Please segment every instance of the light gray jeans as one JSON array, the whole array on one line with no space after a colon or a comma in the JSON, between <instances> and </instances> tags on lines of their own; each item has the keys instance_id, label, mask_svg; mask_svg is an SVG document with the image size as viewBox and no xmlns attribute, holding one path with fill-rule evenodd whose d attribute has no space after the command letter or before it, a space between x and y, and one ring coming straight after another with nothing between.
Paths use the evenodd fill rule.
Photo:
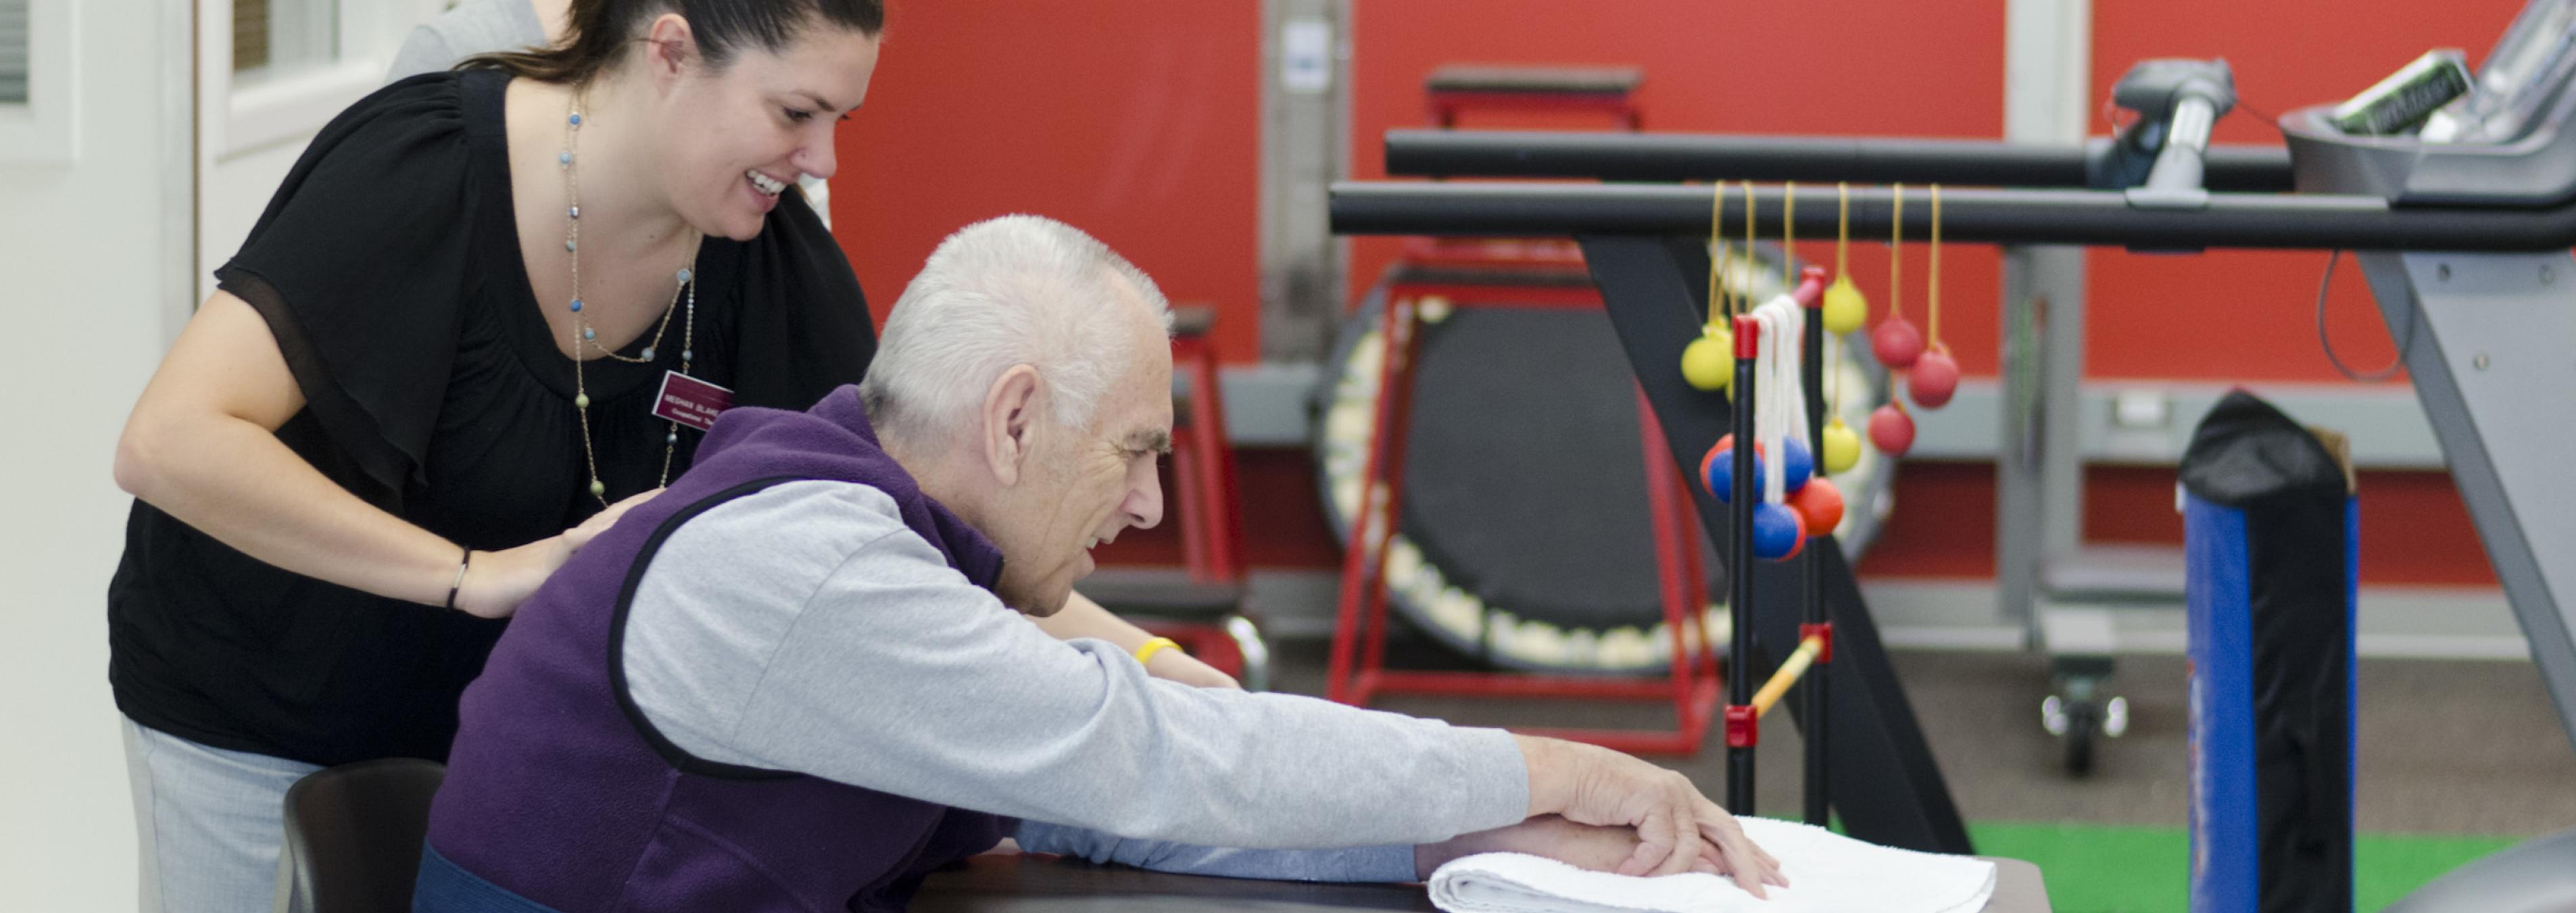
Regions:
<instances>
[{"instance_id":1,"label":"light gray jeans","mask_svg":"<svg viewBox=\"0 0 2576 913\"><path fill-rule=\"evenodd\" d=\"M273 908L283 833L283 800L288 787L317 766L258 754L214 748L142 726L127 718L122 723L137 825L140 868L140 909L146 913L255 913Z\"/></svg>"}]
</instances>

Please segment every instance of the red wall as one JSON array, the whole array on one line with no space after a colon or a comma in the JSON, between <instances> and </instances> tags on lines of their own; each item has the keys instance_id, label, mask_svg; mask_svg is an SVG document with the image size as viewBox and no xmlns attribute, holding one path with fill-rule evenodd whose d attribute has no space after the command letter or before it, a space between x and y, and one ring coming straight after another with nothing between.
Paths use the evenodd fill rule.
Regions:
<instances>
[{"instance_id":1,"label":"red wall","mask_svg":"<svg viewBox=\"0 0 2576 913\"><path fill-rule=\"evenodd\" d=\"M2134 61L2151 57L2226 58L2233 67L2242 103L2215 131L2219 142L2278 144L2273 118L2290 109L2339 100L2433 47L2461 47L2478 62L2520 8L2516 2L2430 6L2371 0L2270 0L2258 4L2213 0L2094 0L2093 92L2101 98ZM2314 307L2327 255L2313 252L2222 251L2190 256L2148 255L2097 249L2088 254L2086 374L2098 378L2166 378L2343 383L2318 343ZM2362 576L2373 583L2492 585L2494 578L2464 507L2444 473L2371 471L2361 477ZM1860 569L1865 573L1981 577L1992 574L1992 474L1988 466L1936 468L1910 463L1900 476L1897 520ZM2089 539L2124 542L2180 542L2181 524L2172 509L2172 470L2097 466L2087 473L2085 531ZM2354 264L2340 266L2327 305L2327 329L2345 363L2365 372L2392 362L2394 348ZM1962 361L1970 373L1992 373L1992 362ZM1991 309L1994 296L1960 298ZM2113 129L2106 119L2091 130L2099 136Z\"/></svg>"},{"instance_id":2,"label":"red wall","mask_svg":"<svg viewBox=\"0 0 2576 913\"><path fill-rule=\"evenodd\" d=\"M2135 60L2154 57L2225 58L2233 67L2242 103L2214 131L2218 142L2279 144L2273 118L2292 109L2342 100L2433 47L2459 47L2479 63L2521 6L2514 2L2432 4L2355 0L2095 0L2092 81L2100 97ZM2096 250L2090 256L2088 374L2099 377L2341 381L2315 340L2314 303L2327 255L2313 252L2222 252L2181 258ZM2389 363L2395 351L2356 269L2345 263L2328 304L2330 332L2346 364L2365 371ZM2108 134L2107 121L2092 132Z\"/></svg>"},{"instance_id":3,"label":"red wall","mask_svg":"<svg viewBox=\"0 0 2576 913\"><path fill-rule=\"evenodd\" d=\"M1257 357L1258 247L1259 4L1178 0L1088 2L895 0L890 7L879 68L863 108L839 133L840 172L833 181L833 224L880 318L941 237L971 222L1000 214L1030 212L1061 219L1094 234L1147 270L1175 303L1213 303L1220 309L1216 345L1229 361Z\"/></svg>"},{"instance_id":4,"label":"red wall","mask_svg":"<svg viewBox=\"0 0 2576 913\"><path fill-rule=\"evenodd\" d=\"M896 2L872 96L842 137L833 207L838 233L882 314L941 236L977 218L1024 210L1062 218L1097 234L1156 276L1172 299L1216 305L1220 354L1234 363L1258 358L1259 4L1185 0ZM1649 130L1982 137L2002 134L2004 1L1777 3L1641 0L1586 4L1527 0L1358 0L1353 37L1353 176L1382 178L1382 131L1423 124L1422 79L1446 62L1638 65L1648 74L1638 96ZM2276 142L2268 116L2351 93L2430 47L2458 46L2481 58L2519 4L2435 5L2353 0L2095 0L2094 93L2100 97L2133 60L2149 56L2228 57L2246 104L2220 124L2221 142ZM2229 251L2180 257L2096 251L2089 258L2087 374L2095 377L2340 382L2317 347L2312 309L2323 255ZM2363 478L2364 578L2375 582L2480 583L2492 580L2457 496L2439 473L2368 473ZM1978 577L1992 574L1992 468L1983 464L1910 464L1899 478L1899 512L1864 573ZM1335 551L1315 507L1310 464L1297 452L1246 452L1242 466L1255 563L1330 568ZM1958 245L1946 248L1943 332L1971 376L1996 371L1998 261L1992 248ZM2106 541L2178 541L2169 470L2097 468L2088 473L2087 536ZM2373 368L2394 352L2350 263L2329 302L2329 327L2347 363ZM1351 241L1351 300L1377 278L1399 242L1365 237ZM1867 238L1853 249L1852 272L1879 307L1886 305L1887 247ZM1109 560L1177 561L1167 530L1124 538ZM1925 249L1908 246L1906 309L1919 321L1927 301ZM1471 117L1468 125L1600 128L1600 123ZM1831 244L1803 239L1801 254L1829 262ZM1829 187L1801 198L1830 206Z\"/></svg>"},{"instance_id":5,"label":"red wall","mask_svg":"<svg viewBox=\"0 0 2576 913\"><path fill-rule=\"evenodd\" d=\"M2360 481L2361 579L2368 584L2495 586L2495 581L2464 505L2444 474L2424 472L2365 472ZM1914 461L1905 465L1899 475L1897 509L1858 569L1863 576L1990 578L1994 573L1995 500L1992 464ZM2175 470L2161 467L2097 466L2087 469L2083 534L2089 542L2180 545L2184 526L2174 508Z\"/></svg>"},{"instance_id":6,"label":"red wall","mask_svg":"<svg viewBox=\"0 0 2576 913\"><path fill-rule=\"evenodd\" d=\"M1642 66L1646 77L1636 97L1649 130L1761 133L1994 137L2002 132L2004 1L1987 0L1935 3L1782 3L1645 0L1591 4L1521 0L1358 0L1353 49L1353 175L1362 179L1384 178L1381 138L1386 128L1426 126L1422 84L1432 69L1450 62ZM1970 373L1993 373L1998 263L1991 248L1945 246L1944 333ZM1350 267L1354 296L1377 278L1400 243L1394 238L1355 238ZM1887 266L1884 244L1862 243L1854 246L1852 269L1880 303ZM1608 128L1602 121L1471 119L1464 126ZM1920 248L1909 252L1909 309L1924 306L1925 262ZM1801 241L1804 255L1830 260L1831 244ZM1832 206L1830 186L1817 186L1812 205Z\"/></svg>"}]
</instances>

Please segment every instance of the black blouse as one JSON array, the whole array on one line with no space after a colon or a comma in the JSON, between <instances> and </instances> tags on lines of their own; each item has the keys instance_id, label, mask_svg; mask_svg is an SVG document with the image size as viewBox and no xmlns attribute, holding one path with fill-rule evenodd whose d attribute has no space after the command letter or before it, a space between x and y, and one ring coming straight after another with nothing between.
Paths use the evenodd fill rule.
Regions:
<instances>
[{"instance_id":1,"label":"black blouse","mask_svg":"<svg viewBox=\"0 0 2576 913\"><path fill-rule=\"evenodd\" d=\"M572 364L556 347L528 283L515 223L503 116L504 72L484 70L420 75L386 87L339 115L305 150L236 256L217 272L221 287L248 302L265 318L307 403L276 435L326 476L374 505L471 549L505 549L559 533L602 508L589 492ZM138 500L131 509L125 553L109 588L111 682L119 708L138 723L209 745L328 765L392 755L444 759L456 725L456 703L506 623L362 593L272 567ZM693 376L735 389L736 404L801 409L862 375L876 345L866 304L847 260L799 194L786 193L752 242L707 239L698 254ZM664 373L679 367L686 303L648 365L599 358L584 363L592 444L610 502L659 485L671 423L648 414ZM681 426L670 473L688 466L700 433ZM651 332L619 354L639 356Z\"/></svg>"}]
</instances>

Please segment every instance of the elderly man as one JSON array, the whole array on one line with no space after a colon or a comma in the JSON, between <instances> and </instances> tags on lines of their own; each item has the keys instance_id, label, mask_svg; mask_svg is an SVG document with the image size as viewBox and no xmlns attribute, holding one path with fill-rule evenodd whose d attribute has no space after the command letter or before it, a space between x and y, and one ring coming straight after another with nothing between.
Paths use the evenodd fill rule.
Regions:
<instances>
[{"instance_id":1,"label":"elderly man","mask_svg":"<svg viewBox=\"0 0 2576 913\"><path fill-rule=\"evenodd\" d=\"M807 413L738 408L721 418L686 476L583 549L525 605L462 702L462 725L434 811L416 899L420 910L899 910L926 871L1015 837L1023 848L1202 874L1337 880L1412 880L1459 853L1512 847L1633 874L1720 870L1757 894L1778 867L1683 777L1604 749L1350 708L1302 697L1195 688L1152 678L1125 651L1097 640L1053 640L1024 618L1054 613L1092 565L1089 548L1161 519L1155 464L1171 428L1166 302L1146 275L1096 241L1061 223L1016 215L970 226L945 241L894 307L867 383L835 393Z\"/></svg>"}]
</instances>

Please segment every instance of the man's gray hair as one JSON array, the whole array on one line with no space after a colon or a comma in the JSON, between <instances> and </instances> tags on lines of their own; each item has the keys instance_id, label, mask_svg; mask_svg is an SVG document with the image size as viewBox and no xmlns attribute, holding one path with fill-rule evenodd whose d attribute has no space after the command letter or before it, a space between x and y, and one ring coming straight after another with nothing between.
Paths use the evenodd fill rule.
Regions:
<instances>
[{"instance_id":1,"label":"man's gray hair","mask_svg":"<svg viewBox=\"0 0 2576 913\"><path fill-rule=\"evenodd\" d=\"M1031 364L1051 398L1053 418L1065 427L1088 428L1106 391L1137 357L1133 316L1152 317L1169 333L1169 304L1149 276L1099 241L1065 223L1033 215L1008 215L969 225L943 240L894 305L860 391L876 428L915 443L947 442L977 413L990 386L1014 365ZM1122 313L1131 294L1147 311L1141 316Z\"/></svg>"}]
</instances>

